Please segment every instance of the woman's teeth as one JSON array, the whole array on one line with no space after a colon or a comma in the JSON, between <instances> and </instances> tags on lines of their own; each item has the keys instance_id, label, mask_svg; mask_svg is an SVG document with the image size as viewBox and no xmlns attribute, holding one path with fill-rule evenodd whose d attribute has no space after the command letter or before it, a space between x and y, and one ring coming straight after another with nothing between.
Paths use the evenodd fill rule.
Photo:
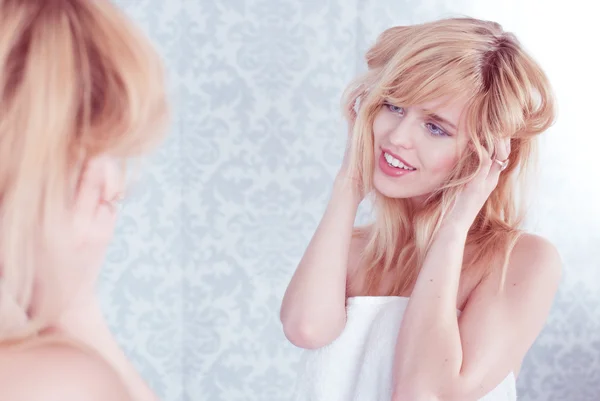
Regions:
<instances>
[{"instance_id":1,"label":"woman's teeth","mask_svg":"<svg viewBox=\"0 0 600 401\"><path fill-rule=\"evenodd\" d=\"M393 167L398 168L399 168L410 171L416 170L415 168L409 167L407 166L399 160L389 154L385 152L384 153L384 157L388 164Z\"/></svg>"}]
</instances>

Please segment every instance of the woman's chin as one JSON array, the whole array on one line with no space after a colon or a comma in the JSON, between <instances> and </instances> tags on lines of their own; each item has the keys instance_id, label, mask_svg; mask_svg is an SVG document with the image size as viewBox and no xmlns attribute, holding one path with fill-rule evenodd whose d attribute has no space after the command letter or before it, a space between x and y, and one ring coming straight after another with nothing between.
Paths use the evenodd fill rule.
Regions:
<instances>
[{"instance_id":1,"label":"woman's chin","mask_svg":"<svg viewBox=\"0 0 600 401\"><path fill-rule=\"evenodd\" d=\"M374 183L374 189L376 194L389 198L396 199L405 199L413 197L405 188L400 188L387 185L377 185L377 183Z\"/></svg>"},{"instance_id":2,"label":"woman's chin","mask_svg":"<svg viewBox=\"0 0 600 401\"><path fill-rule=\"evenodd\" d=\"M376 193L385 197L395 199L414 199L416 200L425 198L441 185L441 182L438 186L434 185L428 186L425 188L421 185L416 186L414 181L395 182L379 172L375 172L373 179L373 186Z\"/></svg>"}]
</instances>

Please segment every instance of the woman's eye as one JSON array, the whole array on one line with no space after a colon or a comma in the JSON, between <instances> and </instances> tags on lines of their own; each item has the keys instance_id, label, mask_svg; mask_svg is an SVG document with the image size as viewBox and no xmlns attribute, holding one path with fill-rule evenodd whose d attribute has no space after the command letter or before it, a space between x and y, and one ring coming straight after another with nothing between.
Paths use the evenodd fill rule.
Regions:
<instances>
[{"instance_id":1,"label":"woman's eye","mask_svg":"<svg viewBox=\"0 0 600 401\"><path fill-rule=\"evenodd\" d=\"M403 115L404 115L404 108L402 107L396 106L392 104L386 103L386 107L392 112L396 114Z\"/></svg>"},{"instance_id":2,"label":"woman's eye","mask_svg":"<svg viewBox=\"0 0 600 401\"><path fill-rule=\"evenodd\" d=\"M436 136L446 136L448 135L446 131L440 127L435 124L431 123L427 123L425 124L426 128L430 131L430 133Z\"/></svg>"}]
</instances>

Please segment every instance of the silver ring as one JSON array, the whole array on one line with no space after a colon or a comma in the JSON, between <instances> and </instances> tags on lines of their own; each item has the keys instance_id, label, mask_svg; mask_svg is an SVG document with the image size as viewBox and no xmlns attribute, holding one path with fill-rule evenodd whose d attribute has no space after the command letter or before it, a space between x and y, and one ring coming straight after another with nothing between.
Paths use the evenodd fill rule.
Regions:
<instances>
[{"instance_id":1,"label":"silver ring","mask_svg":"<svg viewBox=\"0 0 600 401\"><path fill-rule=\"evenodd\" d=\"M500 165L500 171L504 171L508 166L509 159L507 159L503 161L496 159L493 160L493 161L498 164Z\"/></svg>"}]
</instances>

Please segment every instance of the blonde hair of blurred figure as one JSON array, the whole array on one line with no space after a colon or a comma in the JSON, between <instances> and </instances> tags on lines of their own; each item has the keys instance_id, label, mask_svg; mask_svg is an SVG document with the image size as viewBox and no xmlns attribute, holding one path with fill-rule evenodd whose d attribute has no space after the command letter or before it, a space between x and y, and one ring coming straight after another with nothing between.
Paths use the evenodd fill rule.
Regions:
<instances>
[{"instance_id":1,"label":"blonde hair of blurred figure","mask_svg":"<svg viewBox=\"0 0 600 401\"><path fill-rule=\"evenodd\" d=\"M450 18L416 25L394 27L384 31L366 55L368 71L350 84L343 98L343 106L352 131L351 176L360 178L364 193L372 195L376 219L372 225L358 229L355 234L367 237L367 245L363 255L364 277L357 281L365 284L362 292L377 294L381 288L381 280L393 271L392 285L386 288L388 295L402 295L411 289L417 278L424 258L444 215L451 207L461 189L479 171L485 148L493 153L495 144L508 137L512 143L508 166L469 231L467 245L476 245L476 251L467 267L482 266L486 269L494 266L492 259L504 254L504 275L509 255L519 235L525 212L524 198L517 196L517 188L524 194L530 167L536 156L536 138L554 123L555 115L555 102L549 81L540 67L524 50L514 35L504 31L498 23L470 18ZM373 145L373 123L376 115L386 101L398 106L420 104L446 97L451 101L457 94L466 94L468 99L463 128L468 133L473 149L464 152L447 182L427 198L422 208L415 210L408 199L390 198L378 193L373 184L374 158Z\"/></svg>"},{"instance_id":2,"label":"blonde hair of blurred figure","mask_svg":"<svg viewBox=\"0 0 600 401\"><path fill-rule=\"evenodd\" d=\"M108 157L116 162L118 172L124 176L126 161L146 154L158 144L166 130L169 115L163 67L160 58L147 38L110 1L70 0L0 0L0 230L0 344L34 337L47 327L60 312L73 289L65 286L64 279L78 274L69 267L45 258L45 251L60 234L60 221L68 215L77 183L89 162L98 158Z\"/></svg>"}]
</instances>

